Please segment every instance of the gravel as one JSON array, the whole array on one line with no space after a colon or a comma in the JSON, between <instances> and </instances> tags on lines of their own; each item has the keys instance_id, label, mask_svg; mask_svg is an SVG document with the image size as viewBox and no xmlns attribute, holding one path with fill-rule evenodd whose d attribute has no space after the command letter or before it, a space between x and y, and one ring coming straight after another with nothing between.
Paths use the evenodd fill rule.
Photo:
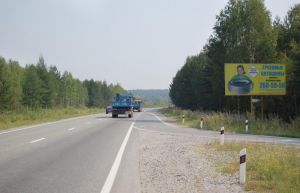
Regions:
<instances>
[{"instance_id":1,"label":"gravel","mask_svg":"<svg viewBox=\"0 0 300 193\"><path fill-rule=\"evenodd\" d=\"M210 143L209 139L202 138L195 136L171 134L141 130L139 131L140 139L139 153L140 157L139 163L141 188L141 193L226 193L237 193L244 192L243 187L238 184L239 178L238 173L232 175L221 173L216 164L219 160L215 159L230 159L227 154L223 154L220 156L215 156L215 151L208 151L205 144Z\"/></svg>"}]
</instances>

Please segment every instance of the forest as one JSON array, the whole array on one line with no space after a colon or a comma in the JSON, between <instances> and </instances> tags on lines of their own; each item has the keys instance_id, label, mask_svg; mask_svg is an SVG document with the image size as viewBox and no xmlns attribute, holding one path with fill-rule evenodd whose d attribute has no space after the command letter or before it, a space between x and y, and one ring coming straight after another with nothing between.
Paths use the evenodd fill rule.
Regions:
<instances>
[{"instance_id":1,"label":"forest","mask_svg":"<svg viewBox=\"0 0 300 193\"><path fill-rule=\"evenodd\" d=\"M109 84L105 81L87 80L81 81L77 78L73 77L71 73L66 71L62 73L54 66L47 66L42 56L41 56L36 64L31 64L21 67L17 61L10 60L6 61L3 57L0 57L0 112L4 113L8 111L12 111L21 112L25 109L29 110L59 108L80 107L91 107L102 108L106 106L111 102L112 98L116 93L122 92L125 90L118 84L115 85Z\"/></svg>"},{"instance_id":2,"label":"forest","mask_svg":"<svg viewBox=\"0 0 300 193\"><path fill-rule=\"evenodd\" d=\"M277 63L286 65L287 87L285 96L264 96L264 111L265 117L271 116L277 116L287 121L294 119L300 114L300 4L297 4L290 8L286 15L283 19L277 17L272 21L271 13L267 9L263 0L230 0L225 7L216 17L216 21L213 30L213 34L210 35L207 43L199 54L192 56L188 56L185 63L175 76L170 86L170 97L172 102L175 106L183 109L231 112L240 112L244 113L250 111L250 100L249 96L225 96L224 91L224 63Z\"/></svg>"},{"instance_id":3,"label":"forest","mask_svg":"<svg viewBox=\"0 0 300 193\"><path fill-rule=\"evenodd\" d=\"M135 90L129 90L126 92L133 94L133 96L138 97L136 98L141 98L143 102L143 107L168 107L170 104L169 94L169 90L167 89L137 89Z\"/></svg>"}]
</instances>

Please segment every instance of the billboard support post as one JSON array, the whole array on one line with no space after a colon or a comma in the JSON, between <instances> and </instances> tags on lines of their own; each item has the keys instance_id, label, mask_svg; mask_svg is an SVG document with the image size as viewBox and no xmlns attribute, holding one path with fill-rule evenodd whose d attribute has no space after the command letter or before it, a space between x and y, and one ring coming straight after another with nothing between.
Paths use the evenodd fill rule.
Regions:
<instances>
[{"instance_id":1,"label":"billboard support post","mask_svg":"<svg viewBox=\"0 0 300 193\"><path fill-rule=\"evenodd\" d=\"M250 114L253 115L254 114L253 109L252 96L250 96Z\"/></svg>"},{"instance_id":2,"label":"billboard support post","mask_svg":"<svg viewBox=\"0 0 300 193\"><path fill-rule=\"evenodd\" d=\"M261 96L261 119L262 121L264 117L264 113L263 115L264 111L264 105L263 96Z\"/></svg>"},{"instance_id":3,"label":"billboard support post","mask_svg":"<svg viewBox=\"0 0 300 193\"><path fill-rule=\"evenodd\" d=\"M240 98L241 97L237 96L237 100L238 110L238 115L240 118Z\"/></svg>"}]
</instances>

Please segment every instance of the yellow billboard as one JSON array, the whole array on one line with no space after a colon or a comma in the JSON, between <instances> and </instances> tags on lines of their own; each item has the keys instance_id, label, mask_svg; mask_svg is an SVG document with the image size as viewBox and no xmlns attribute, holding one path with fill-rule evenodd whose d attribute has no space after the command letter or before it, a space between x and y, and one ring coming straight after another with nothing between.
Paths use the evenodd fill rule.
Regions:
<instances>
[{"instance_id":1,"label":"yellow billboard","mask_svg":"<svg viewBox=\"0 0 300 193\"><path fill-rule=\"evenodd\" d=\"M286 95L286 65L282 64L234 64L227 63L224 65L225 79L225 96L254 95Z\"/></svg>"}]
</instances>

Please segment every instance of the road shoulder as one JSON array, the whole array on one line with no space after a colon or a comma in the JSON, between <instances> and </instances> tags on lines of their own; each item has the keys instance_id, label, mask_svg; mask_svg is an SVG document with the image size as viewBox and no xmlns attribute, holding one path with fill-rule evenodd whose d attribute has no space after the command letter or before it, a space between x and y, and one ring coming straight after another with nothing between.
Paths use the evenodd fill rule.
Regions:
<instances>
[{"instance_id":1,"label":"road shoulder","mask_svg":"<svg viewBox=\"0 0 300 193\"><path fill-rule=\"evenodd\" d=\"M201 144L209 143L209 140L195 136L184 136L155 132L140 131L139 132L141 144L139 149L140 155L140 168L141 188L141 192L210 192L217 193L222 192L226 193L239 192L243 192L241 187L238 183L238 179L236 175L224 175L218 171L212 162L202 153L196 148Z\"/></svg>"}]
</instances>

